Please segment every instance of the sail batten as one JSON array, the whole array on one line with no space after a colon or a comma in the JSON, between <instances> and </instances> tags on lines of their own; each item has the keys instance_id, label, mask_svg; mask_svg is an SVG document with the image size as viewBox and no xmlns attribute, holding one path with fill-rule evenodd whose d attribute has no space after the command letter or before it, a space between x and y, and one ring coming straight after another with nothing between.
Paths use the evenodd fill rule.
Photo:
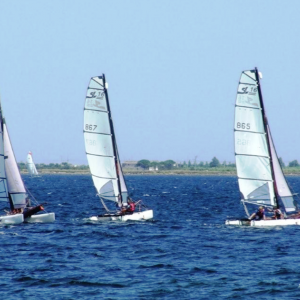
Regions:
<instances>
[{"instance_id":1,"label":"sail batten","mask_svg":"<svg viewBox=\"0 0 300 300\"><path fill-rule=\"evenodd\" d=\"M100 198L113 201L118 203L127 201L127 189L120 165L115 136L111 115L110 107L105 82L105 77L104 74L101 76L91 78L87 91L84 109L84 136L86 153L94 185Z\"/></svg>"}]
</instances>

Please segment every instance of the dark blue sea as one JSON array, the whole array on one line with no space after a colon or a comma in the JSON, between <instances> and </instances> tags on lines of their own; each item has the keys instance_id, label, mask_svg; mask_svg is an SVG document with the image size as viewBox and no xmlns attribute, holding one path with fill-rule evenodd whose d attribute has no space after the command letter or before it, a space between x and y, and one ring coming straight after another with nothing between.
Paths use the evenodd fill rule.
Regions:
<instances>
[{"instance_id":1,"label":"dark blue sea","mask_svg":"<svg viewBox=\"0 0 300 300\"><path fill-rule=\"evenodd\" d=\"M154 209L154 220L135 222L112 222L102 223L89 221L90 216L102 213L102 208L95 192L91 177L87 175L44 175L38 178L22 177L32 194L41 202L47 202L46 211L56 213L56 222L49 224L26 224L0 227L1 246L0 255L0 299L260 299L300 299L300 227L294 226L267 228L259 228L224 226L227 217L244 217L244 212L240 200L236 176L126 176L127 182L134 199L143 199L149 207ZM300 177L288 177L288 181L295 192L300 192Z\"/></svg>"}]
</instances>

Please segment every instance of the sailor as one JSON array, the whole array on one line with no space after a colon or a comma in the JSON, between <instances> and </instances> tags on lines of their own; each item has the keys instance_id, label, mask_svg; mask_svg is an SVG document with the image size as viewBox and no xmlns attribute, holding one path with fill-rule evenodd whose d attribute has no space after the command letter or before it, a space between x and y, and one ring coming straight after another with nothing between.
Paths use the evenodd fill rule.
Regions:
<instances>
[{"instance_id":1,"label":"sailor","mask_svg":"<svg viewBox=\"0 0 300 300\"><path fill-rule=\"evenodd\" d=\"M265 210L263 206L260 206L256 212L252 214L249 218L249 220L254 220L252 219L259 220L263 220L261 219L265 220Z\"/></svg>"},{"instance_id":2,"label":"sailor","mask_svg":"<svg viewBox=\"0 0 300 300\"><path fill-rule=\"evenodd\" d=\"M273 218L276 219L283 219L284 217L284 216L281 211L280 209L275 206L274 206L273 210L274 214Z\"/></svg>"},{"instance_id":3,"label":"sailor","mask_svg":"<svg viewBox=\"0 0 300 300\"><path fill-rule=\"evenodd\" d=\"M135 210L136 203L134 203L134 202L129 196L127 201L128 201L127 213L128 212L129 212L133 213Z\"/></svg>"}]
</instances>

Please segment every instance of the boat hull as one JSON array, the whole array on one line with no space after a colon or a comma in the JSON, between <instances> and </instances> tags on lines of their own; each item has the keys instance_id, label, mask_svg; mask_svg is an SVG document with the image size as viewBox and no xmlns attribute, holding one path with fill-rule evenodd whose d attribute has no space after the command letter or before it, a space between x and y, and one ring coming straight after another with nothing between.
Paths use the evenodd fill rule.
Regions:
<instances>
[{"instance_id":1,"label":"boat hull","mask_svg":"<svg viewBox=\"0 0 300 300\"><path fill-rule=\"evenodd\" d=\"M254 220L250 221L240 220L226 220L225 225L230 225L247 226L260 227L279 226L298 225L300 225L300 219L279 219L277 220L260 220L258 221Z\"/></svg>"},{"instance_id":2,"label":"boat hull","mask_svg":"<svg viewBox=\"0 0 300 300\"><path fill-rule=\"evenodd\" d=\"M0 216L0 224L10 225L13 224L18 224L23 223L24 220L23 215L24 214L16 214L14 215Z\"/></svg>"},{"instance_id":3,"label":"boat hull","mask_svg":"<svg viewBox=\"0 0 300 300\"><path fill-rule=\"evenodd\" d=\"M144 220L148 220L153 219L153 210L148 210L140 212L135 212L131 214L122 215L108 214L101 216L96 216L90 217L90 220L95 221L126 221L130 220L135 221Z\"/></svg>"},{"instance_id":4,"label":"boat hull","mask_svg":"<svg viewBox=\"0 0 300 300\"><path fill-rule=\"evenodd\" d=\"M33 215L24 219L24 222L33 223L47 223L54 222L55 220L55 213L42 213L44 214L39 214Z\"/></svg>"}]
</instances>

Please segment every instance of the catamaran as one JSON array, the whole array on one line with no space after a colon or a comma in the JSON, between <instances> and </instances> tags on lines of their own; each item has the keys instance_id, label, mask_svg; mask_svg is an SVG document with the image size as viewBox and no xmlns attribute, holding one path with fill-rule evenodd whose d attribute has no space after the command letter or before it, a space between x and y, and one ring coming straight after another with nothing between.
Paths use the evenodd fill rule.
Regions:
<instances>
[{"instance_id":1,"label":"catamaran","mask_svg":"<svg viewBox=\"0 0 300 300\"><path fill-rule=\"evenodd\" d=\"M236 164L239 187L241 196L241 200L248 218L235 220L227 220L225 224L232 225L265 226L288 225L300 225L300 219L297 219L299 210L297 202L287 183L278 159L265 111L261 89L261 85L260 80L262 77L261 73L256 69L242 72L238 88L235 109L235 123L234 128ZM271 217L260 220L251 220L249 209L254 209L261 206L271 212L279 208L285 218L277 219Z\"/></svg>"},{"instance_id":2,"label":"catamaran","mask_svg":"<svg viewBox=\"0 0 300 300\"><path fill-rule=\"evenodd\" d=\"M39 175L35 165L33 161L32 154L32 153L30 150L27 156L27 167L28 173L32 176L37 176Z\"/></svg>"},{"instance_id":3,"label":"catamaran","mask_svg":"<svg viewBox=\"0 0 300 300\"><path fill-rule=\"evenodd\" d=\"M147 220L153 218L153 210L149 209L140 202L140 204L137 210L130 212L126 210L130 201L128 201L128 192L126 182L122 170L118 152L115 133L111 113L107 90L108 86L105 80L105 75L91 78L87 91L84 109L84 131L85 147L88 161L94 185L101 202L106 212L105 214L91 217L90 219L102 221L111 220L119 220L123 221L130 220ZM107 200L114 203L119 209L119 211L109 209L105 203Z\"/></svg>"},{"instance_id":4,"label":"catamaran","mask_svg":"<svg viewBox=\"0 0 300 300\"><path fill-rule=\"evenodd\" d=\"M31 202L20 174L12 147L5 119L3 118L1 104L0 105L0 201L7 201L10 205L10 211L7 211L7 215L0 216L0 224L18 224L24 222L53 222L55 219L55 213L46 213L36 214L39 212L44 210L43 205L39 204L35 206L31 206Z\"/></svg>"}]
</instances>

